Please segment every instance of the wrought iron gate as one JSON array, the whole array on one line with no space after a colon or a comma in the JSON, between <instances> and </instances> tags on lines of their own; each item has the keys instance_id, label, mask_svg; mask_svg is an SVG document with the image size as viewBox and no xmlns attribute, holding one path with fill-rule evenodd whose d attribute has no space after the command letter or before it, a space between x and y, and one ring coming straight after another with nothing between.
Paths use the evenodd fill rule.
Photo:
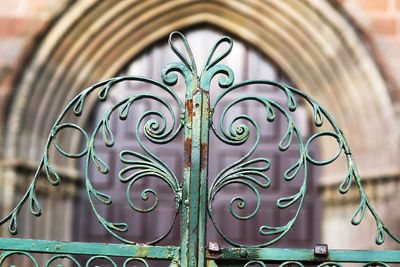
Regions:
<instances>
[{"instance_id":1,"label":"wrought iron gate","mask_svg":"<svg viewBox=\"0 0 400 267\"><path fill-rule=\"evenodd\" d=\"M55 123L47 142L42 159L28 190L17 205L0 223L7 223L10 234L16 234L18 229L18 216L23 206L28 205L33 216L41 216L41 210L35 191L38 179L44 174L52 185L59 185L60 176L48 160L51 145L62 155L69 158L86 158L85 186L92 209L100 224L112 235L126 244L85 243L11 238L0 238L0 267L12 255L21 254L31 261L31 265L39 266L34 253L52 254L45 264L49 266L59 259L68 259L72 265L81 266L76 255L88 255L85 266L92 264L98 259L103 259L113 266L117 266L115 258L123 259L123 267L137 262L149 267L149 260L164 259L170 261L170 266L265 266L271 262L282 266L307 264L323 266L341 266L341 262L359 262L368 265L380 265L385 266L389 263L400 263L400 251L369 251L329 250L326 245L318 244L312 249L280 249L267 247L277 242L292 228L301 210L307 189L307 164L325 165L334 161L343 153L347 161L347 174L339 188L341 194L347 193L354 182L360 194L360 203L351 220L352 224L359 225L367 208L377 223L376 244L383 244L386 233L400 244L400 239L382 222L370 203L361 185L361 180L345 137L332 118L319 103L299 90L282 83L266 80L250 80L234 84L234 74L228 66L218 64L231 52L233 41L228 37L223 37L216 42L199 77L191 50L184 36L178 32L172 32L169 41L171 48L182 62L169 64L162 71L162 82L138 76L115 77L96 84L86 89L72 100ZM145 209L137 207L130 199L129 191L136 181L150 175L164 181L174 194L175 208L175 219L182 214L181 246L155 246L165 235L149 244L140 244L120 236L129 229L126 223L109 221L100 214L94 204L94 200L108 206L113 201L110 196L94 188L87 171L89 165L94 164L100 173L109 173L109 165L97 155L95 148L95 137L101 135L106 146L111 147L116 142L109 122L112 115L117 113L120 120L125 120L136 101L145 98L154 99L170 113L171 126L167 128L168 120L164 114L156 110L146 111L140 118L136 126L136 137L144 153L127 150L121 151L120 160L128 166L120 171L119 180L127 185L127 201L133 210L144 213L153 211L158 205L158 193L150 188L143 190L141 197L146 201L152 194L155 198L154 204ZM264 225L258 229L259 235L271 237L269 241L253 246L247 246L231 240L215 222L213 203L217 194L227 185L237 183L248 187L257 197L257 205L250 215L241 215L235 211L234 204L240 209L246 208L246 199L241 196L234 197L230 204L230 214L238 220L250 220L259 210L261 204L259 190L269 188L272 180L265 174L272 164L267 157L251 157L259 144L260 128L257 122L248 115L236 114L228 123L224 123L225 116L234 105L249 100L259 103L265 108L266 123L274 121L279 112L287 121L287 130L277 147L283 153L296 141L300 148L298 160L284 173L283 179L289 182L300 176L303 180L297 193L277 199L277 208L284 209L298 205L294 216L282 226ZM113 86L125 81L136 81L153 85L174 99L179 108L179 114L175 114L170 104L161 97L143 92L123 99L109 109L90 135L79 125L65 122L68 116L80 116L90 94L96 91L99 101L106 101ZM251 126L256 134L255 142L248 153L222 170L212 182L208 185L208 139L210 130L223 142L230 145L241 145L249 140ZM143 121L144 136L153 143L162 144L173 140L180 132L184 132L184 171L183 184L179 183L176 174L143 143L138 133ZM224 108L219 123L214 120L214 111L225 95L249 85L268 85L278 88L287 98L287 106L280 105L275 101L259 95L248 95L233 101ZM312 108L315 127L329 127L329 129L314 134L305 142L293 116L299 101L304 101ZM86 143L82 151L75 153L65 152L56 141L57 134L68 127L77 130L85 137ZM323 136L330 137L337 141L339 151L330 159L321 161L314 158L309 152L310 143ZM206 223L209 216L218 233L234 247L222 248L215 242L206 243ZM184 104L170 87L177 83L178 77L175 71L183 76L186 86ZM223 90L211 105L209 94L211 81L217 74L221 75L217 83ZM176 38L184 44L184 52L176 46ZM215 55L224 43L228 46L219 55ZM151 115L160 119L148 119Z\"/></svg>"}]
</instances>

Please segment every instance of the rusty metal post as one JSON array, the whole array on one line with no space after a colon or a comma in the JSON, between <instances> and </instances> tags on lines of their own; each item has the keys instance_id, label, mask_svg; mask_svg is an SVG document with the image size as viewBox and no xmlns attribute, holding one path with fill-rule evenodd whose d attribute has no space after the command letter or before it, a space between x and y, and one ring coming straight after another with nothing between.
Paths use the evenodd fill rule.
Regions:
<instances>
[{"instance_id":1,"label":"rusty metal post","mask_svg":"<svg viewBox=\"0 0 400 267\"><path fill-rule=\"evenodd\" d=\"M209 122L209 96L208 92L200 88L198 82L192 85L194 90L188 89L186 94L185 113L185 146L184 150L185 156L184 182L183 189L183 217L181 249L181 266L205 266L205 242L206 230L207 190L207 170L208 148Z\"/></svg>"}]
</instances>

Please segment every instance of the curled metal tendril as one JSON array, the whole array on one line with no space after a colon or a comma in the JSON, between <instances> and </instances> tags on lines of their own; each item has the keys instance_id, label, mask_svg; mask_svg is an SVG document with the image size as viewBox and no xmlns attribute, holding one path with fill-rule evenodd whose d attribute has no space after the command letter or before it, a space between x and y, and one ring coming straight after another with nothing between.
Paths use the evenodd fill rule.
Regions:
<instances>
[{"instance_id":1,"label":"curled metal tendril","mask_svg":"<svg viewBox=\"0 0 400 267\"><path fill-rule=\"evenodd\" d=\"M128 264L131 263L138 262L142 263L145 267L149 267L148 263L143 259L139 258L128 258L128 259L124 261L123 266L124 267L128 267ZM134 266L136 266L135 264Z\"/></svg>"},{"instance_id":2,"label":"curled metal tendril","mask_svg":"<svg viewBox=\"0 0 400 267\"><path fill-rule=\"evenodd\" d=\"M0 266L2 266L6 259L11 256L14 255L23 255L30 259L33 263L35 267L39 267L39 265L35 258L29 253L25 252L17 251L5 251L7 252L3 252L0 256Z\"/></svg>"},{"instance_id":3,"label":"curled metal tendril","mask_svg":"<svg viewBox=\"0 0 400 267\"><path fill-rule=\"evenodd\" d=\"M276 227L264 225L260 227L258 233L263 236L275 236L272 240L255 246L267 246L276 242L285 235L292 226L296 220L300 211L305 196L307 180L305 148L299 131L290 113L277 103L269 99L258 96L245 96L230 103L224 108L219 122L220 130L215 127L216 123L211 124L213 132L222 142L233 145L240 145L246 142L250 134L250 128L244 123L238 124L235 132L233 124L241 120L249 123L255 130L256 140L245 156L223 169L214 180L210 187L209 194L209 213L213 223L218 232L226 241L235 246L246 246L230 239L216 223L212 205L216 195L223 188L230 184L241 184L246 186L256 195L257 203L255 209L246 216L239 216L233 208L233 204L237 202L237 208L242 209L246 208L246 199L241 196L237 196L232 199L230 203L230 211L233 217L242 220L247 220L252 218L259 212L261 199L258 187L262 189L268 188L271 184L271 180L265 173L271 166L269 159L265 158L248 159L254 152L259 145L260 137L260 129L258 123L251 117L247 115L236 115L228 124L228 130L225 129L223 122L228 111L235 105L241 102L248 101L255 101L262 105L266 110L265 114L267 121L272 122L275 120L277 112L281 113L286 119L288 124L288 129L278 145L279 150L285 151L289 148L293 141L293 136L297 136L298 142L300 145L300 152L298 161L284 172L284 179L288 181L292 180L298 175L301 168L304 167L303 183L298 192L293 195L278 199L277 203L277 207L283 209L291 206L295 203L300 203L293 218L284 225ZM215 109L222 98L234 90L249 84L245 82L230 87L223 92L217 99L213 107ZM296 107L294 98L288 90L281 86L281 88L288 96L288 105L294 111ZM252 164L262 162L267 164L262 168L251 166Z\"/></svg>"},{"instance_id":4,"label":"curled metal tendril","mask_svg":"<svg viewBox=\"0 0 400 267\"><path fill-rule=\"evenodd\" d=\"M104 205L111 205L112 197L95 189L90 181L88 166L92 163L100 173L105 174L109 173L110 167L96 152L95 139L98 134L102 135L104 144L108 147L112 147L115 142L114 135L110 125L111 114L118 112L120 120L126 120L130 109L138 101L145 99L156 101L166 108L171 119L170 127L167 127L167 117L162 112L155 110L145 112L138 120L136 130L137 140L148 156L147 161L157 165L162 178L172 190L175 196L175 205L178 209L180 201L180 187L177 178L168 166L152 153L143 143L139 136L139 126L144 124L144 136L153 143L168 143L178 135L182 128L181 117L177 122L174 109L163 98L148 94L139 94L130 96L113 105L104 115L90 136L80 125L64 122L67 113L71 110L76 117L82 114L87 97L93 92L97 90L97 96L100 101L106 101L110 91L115 85L124 81L131 81L140 82L152 85L169 94L179 106L179 114L182 114L183 107L179 97L167 86L160 82L143 77L129 76L111 78L93 85L82 92L71 101L57 119L48 138L40 164L27 191L15 208L4 218L0 222L2 224L8 221L10 234L16 234L18 230L17 217L24 203L29 202L31 213L36 216L41 216L41 209L35 193L36 183L42 168L48 180L54 186L60 183L60 176L49 162L49 151L51 144L62 155L68 158L81 158L86 157L86 167L85 178L86 190L93 210L100 223L110 233L120 240L127 243L135 243L119 236L117 232L125 232L129 229L127 223L109 222L98 213L93 202L94 198ZM84 148L76 153L70 153L64 150L56 141L57 135L65 129L77 130L84 138ZM154 190L149 189L142 193L142 199L147 199L150 194L158 195ZM151 118L152 114L158 117L161 121ZM151 210L156 209L156 203ZM128 202L132 206L129 197ZM133 183L128 186L129 190Z\"/></svg>"},{"instance_id":5,"label":"curled metal tendril","mask_svg":"<svg viewBox=\"0 0 400 267\"><path fill-rule=\"evenodd\" d=\"M347 159L348 172L339 187L340 194L348 192L353 182L357 185L360 197L360 204L350 221L355 225L361 223L366 210L369 210L376 222L377 229L376 244L384 243L386 233L400 244L400 238L390 231L379 217L369 201L361 184L361 179L351 153L350 148L343 134L331 117L319 103L301 91L282 83L265 80L246 81L235 84L233 71L227 66L217 64L230 53L233 43L230 37L222 37L216 42L199 77L193 55L186 38L180 32L172 32L169 41L172 50L182 62L171 63L162 70L163 83L143 77L132 76L116 77L94 84L79 94L70 102L57 119L48 138L42 158L27 191L12 211L0 220L0 224L9 223L8 227L11 234L16 234L18 230L17 218L23 205L28 201L31 213L35 216L41 216L41 208L35 194L37 180L43 170L48 181L54 186L60 184L60 176L49 162L49 149L52 144L61 155L70 158L86 158L86 165L94 164L100 173L107 174L109 170L109 165L96 154L94 138L98 132L101 132L105 146L113 146L115 141L109 122L111 114L119 108L119 119L124 120L128 117L129 111L134 102L144 98L149 98L166 107L173 121L172 126L168 129L166 116L161 112L154 110L145 112L139 119L136 129L136 136L141 147L148 156L136 154L139 162L129 163L136 172L127 178L120 174L120 180L128 183L128 192L135 182L150 173L150 169L156 170L156 177L166 182L175 194L176 206L178 211L181 195L181 189L175 176L168 166L157 157L143 144L138 133L139 127L149 116L156 117L147 120L144 124L144 135L150 142L161 144L173 140L183 127L185 110L178 96L168 87L177 83L178 77L176 71L184 76L188 94L197 88L209 91L212 78L218 74L222 74L218 82L219 86L225 89L217 98L211 108L210 117L213 118L215 108L222 98L231 92L247 85L271 85L277 87L287 96L287 109L269 99L258 96L247 96L234 101L226 107L221 118L220 131L216 127L217 123L211 122L212 131L224 144L241 145L248 141L250 133L249 123L256 131L256 142L245 156L223 169L213 182L209 190L209 214L214 222L212 204L217 193L225 186L235 183L239 183L250 188L259 200L258 188L269 188L270 178L265 174L270 164L267 158L257 159L267 164L262 168L250 167L254 163L249 158L259 143L260 133L258 125L254 119L246 115L238 115L229 122L227 131L222 122L227 111L238 102L251 100L256 101L265 107L267 121L273 122L277 112L283 114L288 123L288 128L277 149L284 152L290 147L294 134L299 139L300 153L298 161L284 172L284 179L289 181L295 178L303 167L304 173L303 184L295 195L280 198L277 202L278 207L283 209L299 202L299 207L295 215L286 225L278 227L263 226L258 229L261 235L279 235L275 239L259 246L267 246L279 240L293 225L300 211L306 191L307 179L307 164L324 165L335 161L343 152ZM151 95L141 94L132 96L123 100L112 107L98 124L94 132L91 136L78 125L63 122L68 112L72 111L75 116L80 116L83 112L87 96L98 89L97 97L99 101L106 101L113 86L124 81L136 81L153 85L168 93L179 105L180 120L176 128L175 114L170 105L162 98ZM289 113L296 110L297 105L294 94L303 99L313 109L313 122L316 127L329 126L333 129L314 134L304 144L301 135ZM320 161L313 158L308 151L310 143L324 136L333 137L338 143L338 152L328 160ZM84 149L76 153L70 153L64 150L57 144L56 137L59 132L68 128L80 132L87 141ZM124 242L133 243L118 236L114 231L121 232L127 231L127 224L109 222L99 215L92 201L92 207L100 223L113 235ZM93 188L86 169L85 177L87 193L91 202L93 197L106 206L112 203L110 196ZM233 211L234 202L240 210L246 207L245 197L237 196L230 202L231 214L238 219L250 219L259 211L259 203L253 212L246 216L240 216ZM157 192L152 189L146 189L142 194L142 200L147 200L151 194L155 196L156 201L150 209L140 210L128 199L130 206L136 211L147 212L155 209L158 203ZM183 42L188 58L181 52L174 43L177 38ZM240 246L225 236L215 223L214 224L217 230L229 243ZM214 56L219 48L223 50L218 56ZM223 43L228 44L228 48L222 48Z\"/></svg>"},{"instance_id":6,"label":"curled metal tendril","mask_svg":"<svg viewBox=\"0 0 400 267\"><path fill-rule=\"evenodd\" d=\"M386 267L390 267L391 266L386 263L382 262L370 262L365 264L364 263L363 267L371 267L369 266L373 267L378 266Z\"/></svg>"},{"instance_id":7,"label":"curled metal tendril","mask_svg":"<svg viewBox=\"0 0 400 267\"><path fill-rule=\"evenodd\" d=\"M189 45L185 37L182 33L175 31L170 34L168 42L169 42L170 46L173 51L191 72L193 75L197 75L197 69L193 55L193 54ZM174 38L177 38L181 40L184 44L187 53L189 57L189 59L187 59L179 49L175 46L174 42Z\"/></svg>"},{"instance_id":8,"label":"curled metal tendril","mask_svg":"<svg viewBox=\"0 0 400 267\"><path fill-rule=\"evenodd\" d=\"M267 266L264 262L255 260L251 260L253 261L250 261L244 265L244 267L248 267L256 265L263 267L266 267Z\"/></svg>"},{"instance_id":9,"label":"curled metal tendril","mask_svg":"<svg viewBox=\"0 0 400 267\"><path fill-rule=\"evenodd\" d=\"M90 264L95 261L99 259L100 259L104 261L104 260L111 264L112 264L113 267L117 267L117 265L114 260L107 256L99 255L97 256L93 256L88 260L87 261L85 265L85 267L90 267ZM99 266L97 265L93 266L95 267Z\"/></svg>"},{"instance_id":10,"label":"curled metal tendril","mask_svg":"<svg viewBox=\"0 0 400 267\"><path fill-rule=\"evenodd\" d=\"M152 176L157 178L167 183L171 189L175 192L176 206L176 212L178 212L179 203L180 199L180 191L179 186L177 180L174 180L168 172L160 165L153 161L149 158L139 153L133 151L125 150L120 152L120 158L122 162L129 165L120 171L119 176L120 181L124 183L128 183L127 191L127 198L130 205L135 211L142 212L150 212L155 209L158 204L158 195L156 191L152 189L145 189L142 193L142 200L147 201L149 198L149 194L153 194L156 198L155 202L150 208L146 209L141 209L136 207L132 202L129 195L131 189L134 183L148 176ZM128 157L132 157L134 159L129 159ZM129 173L131 175L125 175Z\"/></svg>"},{"instance_id":11,"label":"curled metal tendril","mask_svg":"<svg viewBox=\"0 0 400 267\"><path fill-rule=\"evenodd\" d=\"M296 265L300 267L304 267L304 266L301 262L295 261L289 261L285 262L279 265L279 267L283 267L288 266Z\"/></svg>"},{"instance_id":12,"label":"curled metal tendril","mask_svg":"<svg viewBox=\"0 0 400 267\"><path fill-rule=\"evenodd\" d=\"M286 261L279 265L279 267L283 267L296 265L297 266L304 267L303 263L302 263L298 261ZM342 267L344 266L340 263L336 262L325 262L318 265L316 266L318 267L331 266Z\"/></svg>"},{"instance_id":13,"label":"curled metal tendril","mask_svg":"<svg viewBox=\"0 0 400 267\"><path fill-rule=\"evenodd\" d=\"M233 46L233 40L229 37L225 36L216 41L208 58L203 69L203 71L200 77L200 87L208 91L210 86L211 80L216 74L224 74L219 79L218 83L221 88L226 88L232 85L234 80L234 75L232 69L225 65L216 65L230 53ZM214 59L213 58L216 51L223 43L227 43L229 45L227 49Z\"/></svg>"},{"instance_id":14,"label":"curled metal tendril","mask_svg":"<svg viewBox=\"0 0 400 267\"><path fill-rule=\"evenodd\" d=\"M74 263L74 266L81 267L81 264L74 258L70 255L66 255L62 254L60 255L56 255L52 257L47 261L45 266L47 267L51 266L51 263L58 259L67 259ZM57 267L59 266L61 265L57 265Z\"/></svg>"},{"instance_id":15,"label":"curled metal tendril","mask_svg":"<svg viewBox=\"0 0 400 267\"><path fill-rule=\"evenodd\" d=\"M49 258L46 262L45 266L47 267L54 266L53 263L58 260L61 259L67 260L73 264L67 266L74 266L81 267L82 265L73 256L66 254L58 254ZM96 255L90 257L86 262L84 266L87 267L91 267L98 266L95 261L101 261L111 265L111 266L115 267L119 266L117 264L111 257L103 255ZM25 256L30 259L33 263L35 267L39 267L38 263L34 256L27 252L13 251L8 251L0 254L0 266L2 266L6 259L14 255L21 255ZM127 258L124 262L122 266L127 267L131 264L140 263L145 267L149 267L149 265L145 259L141 258ZM56 265L59 266L65 266L63 265Z\"/></svg>"},{"instance_id":16,"label":"curled metal tendril","mask_svg":"<svg viewBox=\"0 0 400 267\"><path fill-rule=\"evenodd\" d=\"M131 151L122 151L120 156L121 162L132 165L122 170L119 176L121 182L128 182L126 198L129 204L135 211L142 212L152 212L158 205L158 193L153 189L145 189L142 193L142 200L147 201L150 193L155 196L155 203L148 209L138 209L132 202L130 196L130 192L134 184L137 180L154 176L167 183L172 190L175 196L175 206L179 208L180 198L180 189L177 178L170 168L149 150L143 142L139 134L142 123L151 115L155 115L162 120L161 127L157 119L150 119L145 122L144 127L144 134L147 139L154 143L166 143L174 139L181 129L181 123L174 131L175 119L175 115L171 106L163 98L148 94L140 94L131 96L122 100L109 109L104 116L95 129L90 140L89 153L87 160L87 166L91 158L100 173L105 174L109 172L109 166L95 154L95 138L100 129L106 146L114 146L114 140L113 134L108 123L112 113L119 109L119 118L124 120L128 118L129 110L134 103L142 99L150 99L158 102L162 105L167 108L170 113L172 120L171 126L167 129L167 120L164 114L155 110L145 111L138 120L136 126L136 138L139 144L150 157ZM108 221L98 213L96 207L92 204L92 208L99 221L108 232L121 241L128 243L135 243L122 237L117 232L126 232L128 229L128 223L116 223ZM89 200L92 202L92 195L103 204L110 205L112 201L110 196L94 189L90 181L88 173L86 171L86 184ZM177 215L177 211L175 217L168 231L163 235L155 240L148 242L150 244L156 243L165 237L171 230ZM138 157L142 160L138 164L125 158L126 155L132 155ZM122 176L127 172L136 169L140 170L127 178ZM168 88L159 83L158 85L165 90L169 90ZM179 99L174 99L180 104Z\"/></svg>"},{"instance_id":17,"label":"curled metal tendril","mask_svg":"<svg viewBox=\"0 0 400 267\"><path fill-rule=\"evenodd\" d=\"M367 208L375 219L377 227L376 244L382 244L385 239L385 233L389 234L394 240L400 243L400 239L383 223L370 203L361 184L361 179L354 161L348 144L343 134L334 121L322 106L316 101L304 93L292 87L282 83L265 80L251 80L232 85L222 92L217 98L212 108L213 111L224 97L231 92L247 85L271 85L278 88L284 92L287 98L287 110L279 105L274 105L271 100L257 96L247 96L233 101L224 109L219 123L220 131L216 128L217 122L211 125L213 133L223 142L232 145L240 145L246 142L250 134L250 128L245 124L239 123L234 130L233 124L241 120L246 121L256 129L256 133L257 139L256 143L243 158L228 166L220 172L211 186L209 193L209 213L215 227L224 239L233 245L238 246L243 246L243 244L236 243L225 236L215 223L212 208L212 202L216 193L224 186L234 182L228 179L230 170L235 170L238 164L245 161L253 152L258 143L260 131L254 119L246 115L238 115L229 121L228 132L224 127L223 123L225 115L230 108L237 103L247 100L254 100L258 101L264 105L266 112L266 118L268 122L274 122L276 110L286 116L288 123L288 128L284 136L278 146L279 150L284 151L289 148L295 132L300 142L300 153L298 161L284 172L284 179L289 181L298 175L299 170L303 168L305 172L303 184L298 192L294 195L282 198L278 200L277 205L280 208L285 208L299 201L300 201L299 208L294 218L287 223L287 225L281 227L265 226L260 227L259 232L262 235L274 235L279 234L278 238L258 246L267 246L275 242L287 232L293 225L301 208L306 191L307 165L309 163L319 166L328 164L333 162L341 155L345 154L347 161L348 173L340 185L339 188L340 193L345 194L350 188L354 180L358 188L360 196L360 203L351 220L352 224L357 225L361 222ZM298 96L311 106L313 113L314 124L317 128L327 124L333 129L330 131L324 131L316 133L307 139L304 146L301 135L295 124L291 121L289 112L295 112L297 105L294 95ZM338 150L331 158L321 161L313 158L309 152L309 145L322 137L330 137L337 141L338 145ZM246 203L243 197L237 196L231 202L231 207L233 202L237 202L240 208L245 207ZM238 219L245 219L237 215L231 208L231 214ZM228 181L220 187L218 181ZM235 182L244 184L239 177ZM251 213L250 219L256 213ZM260 197L257 191L256 196Z\"/></svg>"}]
</instances>

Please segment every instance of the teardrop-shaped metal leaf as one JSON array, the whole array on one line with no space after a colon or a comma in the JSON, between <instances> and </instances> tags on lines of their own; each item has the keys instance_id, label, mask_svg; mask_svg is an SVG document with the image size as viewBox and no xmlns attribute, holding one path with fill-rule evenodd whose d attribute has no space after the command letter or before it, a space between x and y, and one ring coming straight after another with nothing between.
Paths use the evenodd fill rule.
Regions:
<instances>
[{"instance_id":1,"label":"teardrop-shaped metal leaf","mask_svg":"<svg viewBox=\"0 0 400 267\"><path fill-rule=\"evenodd\" d=\"M170 34L169 39L168 41L170 46L173 51L182 61L186 66L188 68L189 68L192 73L192 74L197 75L197 69L193 55L193 54L189 45L184 35L177 31L175 31ZM173 39L174 37L180 39L184 44L186 51L187 55L189 56L189 60L184 56L178 48L174 45L174 41Z\"/></svg>"},{"instance_id":2,"label":"teardrop-shaped metal leaf","mask_svg":"<svg viewBox=\"0 0 400 267\"><path fill-rule=\"evenodd\" d=\"M124 223L110 223L108 224L109 228L110 228L119 232L126 232L128 229L128 224Z\"/></svg>"},{"instance_id":3,"label":"teardrop-shaped metal leaf","mask_svg":"<svg viewBox=\"0 0 400 267\"><path fill-rule=\"evenodd\" d=\"M104 119L103 122L102 133L104 142L107 147L111 147L113 146L115 142L113 133L112 132L109 124L109 120L108 119Z\"/></svg>"},{"instance_id":4,"label":"teardrop-shaped metal leaf","mask_svg":"<svg viewBox=\"0 0 400 267\"><path fill-rule=\"evenodd\" d=\"M57 172L52 168L49 165L45 164L44 166L46 174L46 176L49 182L54 186L59 184L60 180L60 178Z\"/></svg>"},{"instance_id":5,"label":"teardrop-shaped metal leaf","mask_svg":"<svg viewBox=\"0 0 400 267\"><path fill-rule=\"evenodd\" d=\"M366 208L366 202L364 198L361 198L360 204L358 208L352 217L351 222L353 225L357 225L362 221ZM358 216L358 220L357 218Z\"/></svg>"},{"instance_id":6,"label":"teardrop-shaped metal leaf","mask_svg":"<svg viewBox=\"0 0 400 267\"><path fill-rule=\"evenodd\" d=\"M151 175L157 170L156 168L152 168L151 166L143 164L135 164L137 165L127 167L123 169L119 172L119 180L123 183L125 183L135 179L139 176L142 176ZM131 173L127 176L124 176L127 174L125 173ZM133 171L136 170L135 172Z\"/></svg>"},{"instance_id":7,"label":"teardrop-shaped metal leaf","mask_svg":"<svg viewBox=\"0 0 400 267\"><path fill-rule=\"evenodd\" d=\"M18 232L17 214L17 212L14 212L11 216L8 228L9 229L9 233L13 235L16 235Z\"/></svg>"},{"instance_id":8,"label":"teardrop-shaped metal leaf","mask_svg":"<svg viewBox=\"0 0 400 267\"><path fill-rule=\"evenodd\" d=\"M280 208L286 208L290 206L296 202L301 196L301 192L298 192L297 194L287 197L280 198L277 202L277 207Z\"/></svg>"},{"instance_id":9,"label":"teardrop-shaped metal leaf","mask_svg":"<svg viewBox=\"0 0 400 267\"><path fill-rule=\"evenodd\" d=\"M313 104L314 116L314 122L317 127L318 127L322 126L323 122L323 116L320 108L317 104Z\"/></svg>"},{"instance_id":10,"label":"teardrop-shaped metal leaf","mask_svg":"<svg viewBox=\"0 0 400 267\"><path fill-rule=\"evenodd\" d=\"M353 177L353 170L351 169L349 169L346 177L340 185L339 188L339 192L343 194L347 193L351 186Z\"/></svg>"},{"instance_id":11,"label":"teardrop-shaped metal leaf","mask_svg":"<svg viewBox=\"0 0 400 267\"><path fill-rule=\"evenodd\" d=\"M245 170L247 170L247 168L243 168L245 167L249 167L254 164L254 165L258 163L263 163L264 165L258 167L255 166L248 169L248 170L266 171L271 167L271 163L269 159L265 158L256 158L249 160L238 165L238 168Z\"/></svg>"},{"instance_id":12,"label":"teardrop-shaped metal leaf","mask_svg":"<svg viewBox=\"0 0 400 267\"><path fill-rule=\"evenodd\" d=\"M106 85L102 87L102 88L98 93L98 99L102 101L105 101L108 95L110 89L114 81L115 80L110 80Z\"/></svg>"},{"instance_id":13,"label":"teardrop-shaped metal leaf","mask_svg":"<svg viewBox=\"0 0 400 267\"><path fill-rule=\"evenodd\" d=\"M128 116L131 105L133 101L133 98L131 98L123 105L119 114L119 118L122 120L126 120Z\"/></svg>"},{"instance_id":14,"label":"teardrop-shaped metal leaf","mask_svg":"<svg viewBox=\"0 0 400 267\"><path fill-rule=\"evenodd\" d=\"M74 106L73 111L76 116L80 116L82 114L85 98L86 95L83 92L80 97L78 99Z\"/></svg>"},{"instance_id":15,"label":"teardrop-shaped metal leaf","mask_svg":"<svg viewBox=\"0 0 400 267\"><path fill-rule=\"evenodd\" d=\"M32 214L36 216L40 216L41 214L41 209L38 201L35 195L34 190L31 190L30 193L30 210Z\"/></svg>"},{"instance_id":16,"label":"teardrop-shaped metal leaf","mask_svg":"<svg viewBox=\"0 0 400 267\"><path fill-rule=\"evenodd\" d=\"M273 108L270 103L266 101L265 103L266 103L267 114L266 117L269 122L275 121L274 120L276 116L275 112L274 112Z\"/></svg>"},{"instance_id":17,"label":"teardrop-shaped metal leaf","mask_svg":"<svg viewBox=\"0 0 400 267\"><path fill-rule=\"evenodd\" d=\"M109 167L102 159L98 157L96 153L93 151L91 155L91 157L96 167L101 173L106 174L109 172Z\"/></svg>"},{"instance_id":18,"label":"teardrop-shaped metal leaf","mask_svg":"<svg viewBox=\"0 0 400 267\"><path fill-rule=\"evenodd\" d=\"M112 199L110 195L97 191L93 189L91 191L94 196L102 203L108 205L110 205L112 203Z\"/></svg>"},{"instance_id":19,"label":"teardrop-shaped metal leaf","mask_svg":"<svg viewBox=\"0 0 400 267\"><path fill-rule=\"evenodd\" d=\"M376 238L375 240L376 244L380 245L384 243L385 239L385 233L381 223L377 223L377 231Z\"/></svg>"},{"instance_id":20,"label":"teardrop-shaped metal leaf","mask_svg":"<svg viewBox=\"0 0 400 267\"><path fill-rule=\"evenodd\" d=\"M296 110L297 105L293 94L289 91L288 92L290 93L287 93L288 101L288 109L293 112L294 111Z\"/></svg>"},{"instance_id":21,"label":"teardrop-shaped metal leaf","mask_svg":"<svg viewBox=\"0 0 400 267\"><path fill-rule=\"evenodd\" d=\"M294 127L292 123L289 123L287 131L285 135L282 139L279 144L279 150L282 151L286 151L290 146L292 141L294 129Z\"/></svg>"},{"instance_id":22,"label":"teardrop-shaped metal leaf","mask_svg":"<svg viewBox=\"0 0 400 267\"><path fill-rule=\"evenodd\" d=\"M210 68L214 66L228 55L231 51L233 46L233 42L231 38L226 36L222 37L215 43L209 56L205 65L204 70L205 71L209 70ZM222 54L218 56L213 60L212 59L218 47L225 42L229 44L229 46Z\"/></svg>"},{"instance_id":23,"label":"teardrop-shaped metal leaf","mask_svg":"<svg viewBox=\"0 0 400 267\"><path fill-rule=\"evenodd\" d=\"M303 160L300 158L301 159L297 162L295 164L285 171L284 175L284 179L288 181L292 180L298 173L302 166Z\"/></svg>"},{"instance_id":24,"label":"teardrop-shaped metal leaf","mask_svg":"<svg viewBox=\"0 0 400 267\"><path fill-rule=\"evenodd\" d=\"M265 236L278 234L283 232L284 230L285 232L286 227L282 227L282 226L277 227L264 225L259 228L259 232L260 234Z\"/></svg>"}]
</instances>

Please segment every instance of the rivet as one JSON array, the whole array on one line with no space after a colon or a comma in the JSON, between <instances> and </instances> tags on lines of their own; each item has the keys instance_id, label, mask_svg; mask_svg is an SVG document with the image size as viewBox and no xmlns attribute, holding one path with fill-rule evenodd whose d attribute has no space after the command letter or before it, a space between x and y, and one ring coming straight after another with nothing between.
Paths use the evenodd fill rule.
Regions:
<instances>
[{"instance_id":1,"label":"rivet","mask_svg":"<svg viewBox=\"0 0 400 267\"><path fill-rule=\"evenodd\" d=\"M62 246L60 245L56 245L56 250L61 250L62 248Z\"/></svg>"},{"instance_id":2,"label":"rivet","mask_svg":"<svg viewBox=\"0 0 400 267\"><path fill-rule=\"evenodd\" d=\"M189 201L188 199L184 201L184 203L187 207L188 206L190 202Z\"/></svg>"},{"instance_id":3,"label":"rivet","mask_svg":"<svg viewBox=\"0 0 400 267\"><path fill-rule=\"evenodd\" d=\"M241 248L239 251L239 253L240 257L244 258L248 256L248 254L247 250Z\"/></svg>"}]
</instances>

